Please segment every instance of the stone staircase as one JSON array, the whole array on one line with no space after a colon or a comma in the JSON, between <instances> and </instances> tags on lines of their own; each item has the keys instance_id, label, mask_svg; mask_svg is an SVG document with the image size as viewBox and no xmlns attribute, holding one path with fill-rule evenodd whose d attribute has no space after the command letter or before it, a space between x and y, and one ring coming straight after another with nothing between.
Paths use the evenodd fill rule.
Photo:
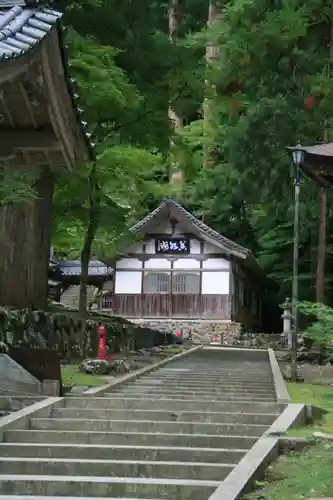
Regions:
<instances>
[{"instance_id":1,"label":"stone staircase","mask_svg":"<svg viewBox=\"0 0 333 500\"><path fill-rule=\"evenodd\" d=\"M218 349L208 349L196 352L169 363L99 398L90 396L65 398L48 415L30 419L25 428L15 428L5 431L0 446L0 500L67 500L75 498L94 500L102 498L114 499L179 500L207 500L240 460L276 419L285 406L277 403L267 352Z\"/></svg>"},{"instance_id":2,"label":"stone staircase","mask_svg":"<svg viewBox=\"0 0 333 500\"><path fill-rule=\"evenodd\" d=\"M0 395L0 417L5 416L20 410L37 402L45 399L45 396L40 395L21 395L23 394L9 392L6 396L5 394Z\"/></svg>"}]
</instances>

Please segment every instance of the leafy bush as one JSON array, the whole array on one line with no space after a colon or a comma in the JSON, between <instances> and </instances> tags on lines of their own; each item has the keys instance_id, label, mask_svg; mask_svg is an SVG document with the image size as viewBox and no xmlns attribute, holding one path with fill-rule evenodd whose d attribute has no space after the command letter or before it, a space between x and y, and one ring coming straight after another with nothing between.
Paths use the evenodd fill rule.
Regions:
<instances>
[{"instance_id":1,"label":"leafy bush","mask_svg":"<svg viewBox=\"0 0 333 500\"><path fill-rule=\"evenodd\" d=\"M299 303L299 309L300 313L308 317L312 324L303 332L303 336L313 339L315 343L322 345L331 344L333 341L333 308L322 303L304 302Z\"/></svg>"}]
</instances>

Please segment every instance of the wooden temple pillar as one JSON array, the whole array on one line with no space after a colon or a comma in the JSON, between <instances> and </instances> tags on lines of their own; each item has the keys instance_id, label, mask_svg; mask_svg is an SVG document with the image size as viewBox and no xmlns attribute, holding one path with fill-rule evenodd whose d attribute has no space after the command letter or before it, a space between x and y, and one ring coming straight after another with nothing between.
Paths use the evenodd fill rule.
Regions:
<instances>
[{"instance_id":1,"label":"wooden temple pillar","mask_svg":"<svg viewBox=\"0 0 333 500\"><path fill-rule=\"evenodd\" d=\"M52 206L54 183L58 170L64 167L72 171L77 164L94 159L92 146L89 142L89 135L85 130L85 122L81 121L75 101L77 97L72 91L72 83L68 77L60 23L62 14L51 9L43 1L29 2L29 7L18 6L16 0L0 2L0 25L2 37L0 43L0 171L10 174L19 170L32 173L31 185L35 195L24 201L0 202L0 305L22 308L43 309L47 304L48 268L51 238Z\"/></svg>"},{"instance_id":2,"label":"wooden temple pillar","mask_svg":"<svg viewBox=\"0 0 333 500\"><path fill-rule=\"evenodd\" d=\"M46 307L47 299L49 256L51 237L52 203L54 180L54 175L50 168L47 166L39 169L38 177L35 184L35 199L22 203L11 203L0 208L0 234L5 236L0 239L0 304L8 305L19 308L29 307L39 309Z\"/></svg>"},{"instance_id":3,"label":"wooden temple pillar","mask_svg":"<svg viewBox=\"0 0 333 500\"><path fill-rule=\"evenodd\" d=\"M333 142L330 142L308 147L301 147L304 153L301 167L304 173L311 179L318 184L320 188L319 195L319 214L318 237L317 267L316 274L316 302L324 302L325 296L325 268L326 246L326 214L327 210L326 203L326 189L333 186Z\"/></svg>"}]
</instances>

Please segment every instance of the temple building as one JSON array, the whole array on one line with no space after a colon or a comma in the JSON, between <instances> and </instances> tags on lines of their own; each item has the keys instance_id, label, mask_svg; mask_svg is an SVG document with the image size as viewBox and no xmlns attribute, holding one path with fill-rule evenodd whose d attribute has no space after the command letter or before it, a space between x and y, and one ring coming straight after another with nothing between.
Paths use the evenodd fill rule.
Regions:
<instances>
[{"instance_id":1,"label":"temple building","mask_svg":"<svg viewBox=\"0 0 333 500\"><path fill-rule=\"evenodd\" d=\"M122 250L120 255L109 264L113 266L113 289L104 296L103 309L148 326L164 330L182 329L185 335L190 333L199 340L206 341L213 335L225 334L231 336L237 335L242 327L247 328L260 329L262 322L262 299L267 281L263 271L249 250L222 236L195 217L177 202L168 198L146 217L130 229L138 242Z\"/></svg>"},{"instance_id":2,"label":"temple building","mask_svg":"<svg viewBox=\"0 0 333 500\"><path fill-rule=\"evenodd\" d=\"M54 266L50 262L49 277L49 296L55 300L69 307L79 308L79 297L80 283L82 268L80 260L58 260ZM87 295L87 300L88 308L99 308L103 292L107 293L108 288L112 285L112 269L96 258L92 257L88 266Z\"/></svg>"},{"instance_id":3,"label":"temple building","mask_svg":"<svg viewBox=\"0 0 333 500\"><path fill-rule=\"evenodd\" d=\"M304 153L301 165L300 166L304 173L322 187L331 187L333 184L333 141L328 143L319 144L312 146L300 146L300 148ZM292 150L296 148L288 148Z\"/></svg>"},{"instance_id":4,"label":"temple building","mask_svg":"<svg viewBox=\"0 0 333 500\"><path fill-rule=\"evenodd\" d=\"M51 1L37 0L0 0L0 170L9 177L18 172L33 177L33 186L37 196L28 201L2 204L0 210L0 303L19 308L43 308L47 306L47 296L53 193L56 174L61 169L74 170L77 165L94 159L93 147L79 105L75 82L69 76L63 35L62 14L50 6Z\"/></svg>"}]
</instances>

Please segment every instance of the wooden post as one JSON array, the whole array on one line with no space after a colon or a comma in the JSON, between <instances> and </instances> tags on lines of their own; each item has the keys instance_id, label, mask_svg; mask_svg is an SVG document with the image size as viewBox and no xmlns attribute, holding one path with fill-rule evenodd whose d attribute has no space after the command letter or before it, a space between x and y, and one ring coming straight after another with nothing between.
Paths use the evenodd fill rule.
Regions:
<instances>
[{"instance_id":1,"label":"wooden post","mask_svg":"<svg viewBox=\"0 0 333 500\"><path fill-rule=\"evenodd\" d=\"M53 173L46 165L40 168L37 180L34 186L36 191L36 197L28 202L8 204L0 207L0 257L0 304L17 308L42 309L47 308L48 275L52 217L52 204L54 181Z\"/></svg>"},{"instance_id":2,"label":"wooden post","mask_svg":"<svg viewBox=\"0 0 333 500\"><path fill-rule=\"evenodd\" d=\"M319 207L320 211L319 222L318 247L317 267L316 278L316 302L324 302L325 276L325 264L326 242L326 189L321 186L320 188Z\"/></svg>"}]
</instances>

